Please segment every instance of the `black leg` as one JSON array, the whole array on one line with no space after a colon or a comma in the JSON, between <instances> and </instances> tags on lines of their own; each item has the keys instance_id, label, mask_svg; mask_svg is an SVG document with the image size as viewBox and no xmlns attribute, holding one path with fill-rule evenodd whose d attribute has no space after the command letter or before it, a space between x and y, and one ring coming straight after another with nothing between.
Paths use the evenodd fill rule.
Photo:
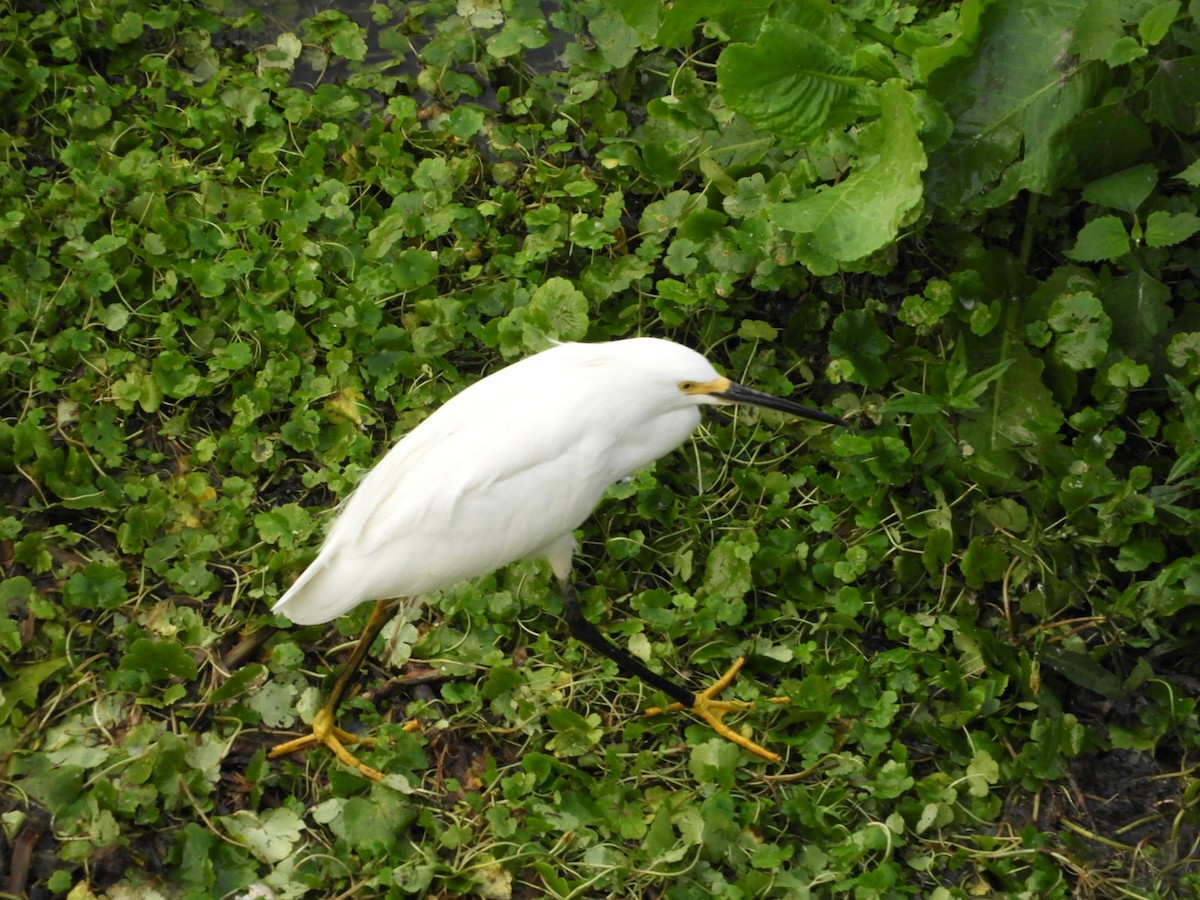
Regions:
<instances>
[{"instance_id":1,"label":"black leg","mask_svg":"<svg viewBox=\"0 0 1200 900\"><path fill-rule=\"evenodd\" d=\"M562 581L567 621L572 635L598 652L613 660L621 671L628 676L635 676L666 693L686 709L691 709L697 701L693 692L654 672L606 639L594 625L585 619L574 585L569 581Z\"/></svg>"}]
</instances>

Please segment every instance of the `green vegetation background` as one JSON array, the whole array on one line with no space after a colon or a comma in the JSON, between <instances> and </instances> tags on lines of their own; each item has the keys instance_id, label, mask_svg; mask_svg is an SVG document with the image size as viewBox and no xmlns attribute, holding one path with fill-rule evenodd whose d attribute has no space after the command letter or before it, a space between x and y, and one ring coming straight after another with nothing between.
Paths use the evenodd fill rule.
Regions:
<instances>
[{"instance_id":1,"label":"green vegetation background","mask_svg":"<svg viewBox=\"0 0 1200 900\"><path fill-rule=\"evenodd\" d=\"M1200 306L1197 302L1200 56L1197 0L968 0L962 3L583 0L542 7L531 0L387 1L340 11L140 0L0 2L0 568L0 745L5 891L36 897L764 897L1192 897L1200 884L1197 799L1200 596ZM703 351L738 379L874 425L840 435L768 413L711 414L696 441L614 491L581 532L580 577L587 614L651 665L699 684L745 653L736 697L792 696L790 706L757 705L740 723L785 757L765 765L683 717L639 718L638 709L663 700L568 638L548 573L527 563L431 598L384 634L346 721L382 739L366 756L390 781L373 785L320 754L267 762L264 751L310 717L366 610L325 627L293 628L267 610L315 551L331 509L387 446L465 384L556 339L604 340L639 334L667 335Z\"/></svg>"}]
</instances>

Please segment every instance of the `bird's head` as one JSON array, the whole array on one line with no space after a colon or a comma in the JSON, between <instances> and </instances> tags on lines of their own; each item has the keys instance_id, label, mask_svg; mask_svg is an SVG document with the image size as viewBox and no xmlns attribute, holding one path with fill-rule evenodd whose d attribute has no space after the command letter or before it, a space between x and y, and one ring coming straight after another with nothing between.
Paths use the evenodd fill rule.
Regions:
<instances>
[{"instance_id":1,"label":"bird's head","mask_svg":"<svg viewBox=\"0 0 1200 900\"><path fill-rule=\"evenodd\" d=\"M741 404L777 410L829 424L845 425L844 420L820 410L741 385L723 376L702 381L684 380L678 383L677 388L684 395L695 398L695 402L724 405Z\"/></svg>"},{"instance_id":2,"label":"bird's head","mask_svg":"<svg viewBox=\"0 0 1200 900\"><path fill-rule=\"evenodd\" d=\"M682 405L726 405L741 404L771 409L829 424L847 425L842 419L814 408L741 385L718 373L706 358L687 347L668 341L650 338L641 338L620 342L628 353L627 362L631 368L645 367L639 375L643 384L652 384L664 401L673 395L675 399L674 405L682 401Z\"/></svg>"}]
</instances>

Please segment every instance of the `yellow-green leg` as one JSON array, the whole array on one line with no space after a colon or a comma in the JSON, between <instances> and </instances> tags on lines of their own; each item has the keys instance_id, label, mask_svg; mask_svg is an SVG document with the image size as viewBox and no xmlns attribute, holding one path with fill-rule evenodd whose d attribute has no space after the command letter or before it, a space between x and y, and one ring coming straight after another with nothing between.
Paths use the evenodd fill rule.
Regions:
<instances>
[{"instance_id":1,"label":"yellow-green leg","mask_svg":"<svg viewBox=\"0 0 1200 900\"><path fill-rule=\"evenodd\" d=\"M366 657L375 638L389 620L388 601L378 601L375 606L370 618L351 656L337 678L325 702L314 717L310 734L275 746L268 754L270 759L319 744L325 745L345 764L356 769L367 778L377 781L384 779L384 774L360 762L345 745L359 743L369 746L374 743L374 739L360 737L340 729L335 723L336 713Z\"/></svg>"},{"instance_id":2,"label":"yellow-green leg","mask_svg":"<svg viewBox=\"0 0 1200 900\"><path fill-rule=\"evenodd\" d=\"M663 708L650 708L645 711L646 717L685 709L704 721L720 735L747 750L769 761L778 761L781 757L735 731L723 722L723 717L731 711L748 709L752 704L744 701L723 701L715 699L716 695L728 687L744 664L744 658L738 658L722 677L705 690L693 693L693 704L689 707L680 701ZM784 703L790 702L788 697L777 697L767 702Z\"/></svg>"}]
</instances>

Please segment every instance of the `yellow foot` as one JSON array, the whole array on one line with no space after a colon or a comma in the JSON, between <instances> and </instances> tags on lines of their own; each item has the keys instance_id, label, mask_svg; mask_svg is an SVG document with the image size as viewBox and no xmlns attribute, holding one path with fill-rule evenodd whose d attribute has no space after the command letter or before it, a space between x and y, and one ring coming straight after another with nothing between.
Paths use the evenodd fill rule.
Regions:
<instances>
[{"instance_id":1,"label":"yellow foot","mask_svg":"<svg viewBox=\"0 0 1200 900\"><path fill-rule=\"evenodd\" d=\"M720 679L702 692L695 693L695 702L689 711L706 722L720 735L768 761L778 761L781 757L731 729L723 721L724 716L731 711L748 709L753 704L743 701L723 701L713 699L730 684L745 662L744 658L738 658ZM645 711L646 717L684 709L684 703L675 703L665 708L652 708ZM777 697L767 701L773 703L789 703L791 698Z\"/></svg>"},{"instance_id":2,"label":"yellow foot","mask_svg":"<svg viewBox=\"0 0 1200 900\"><path fill-rule=\"evenodd\" d=\"M346 744L362 744L369 746L374 745L374 739L361 737L345 731L334 725L332 710L322 706L313 720L311 734L275 746L268 754L268 758L275 758L295 751L322 744L329 748L343 763L358 770L362 775L375 781L383 781L384 773L365 765L346 749Z\"/></svg>"}]
</instances>

